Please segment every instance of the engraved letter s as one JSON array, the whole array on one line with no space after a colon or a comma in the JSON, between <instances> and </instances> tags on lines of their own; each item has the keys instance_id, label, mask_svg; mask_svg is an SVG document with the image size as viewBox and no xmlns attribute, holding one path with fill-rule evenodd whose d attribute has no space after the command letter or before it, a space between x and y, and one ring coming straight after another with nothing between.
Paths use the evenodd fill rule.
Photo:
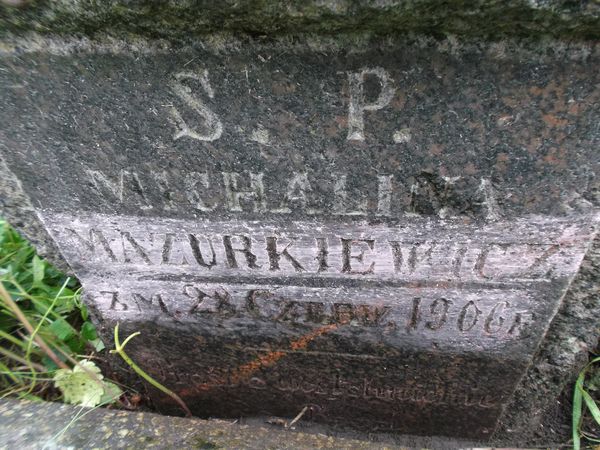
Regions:
<instances>
[{"instance_id":1,"label":"engraved letter s","mask_svg":"<svg viewBox=\"0 0 600 450\"><path fill-rule=\"evenodd\" d=\"M172 106L169 112L177 131L174 135L174 140L187 136L200 141L213 141L219 139L223 130L223 126L217 115L212 111L198 98L192 95L191 90L188 86L184 85L181 81L186 79L190 79L198 81L211 99L214 98L214 92L209 82L208 73L206 69L199 74L187 71L176 73L173 80L169 83L170 88L184 103L204 118L205 128L208 130L203 134L189 127L176 108Z\"/></svg>"}]
</instances>

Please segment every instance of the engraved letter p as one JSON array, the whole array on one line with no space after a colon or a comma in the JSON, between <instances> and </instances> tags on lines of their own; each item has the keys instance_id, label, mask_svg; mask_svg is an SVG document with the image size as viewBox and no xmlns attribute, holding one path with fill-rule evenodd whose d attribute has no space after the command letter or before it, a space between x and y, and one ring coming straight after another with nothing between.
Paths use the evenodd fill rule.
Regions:
<instances>
[{"instance_id":1,"label":"engraved letter p","mask_svg":"<svg viewBox=\"0 0 600 450\"><path fill-rule=\"evenodd\" d=\"M364 141L364 111L373 111L381 109L388 105L394 96L394 89L392 85L393 80L389 76L383 68L377 67L370 69L366 68L357 73L348 73L349 91L348 135L346 140L355 140ZM366 103L364 96L364 83L367 75L371 75L377 77L380 87L380 91L378 97L372 103Z\"/></svg>"}]
</instances>

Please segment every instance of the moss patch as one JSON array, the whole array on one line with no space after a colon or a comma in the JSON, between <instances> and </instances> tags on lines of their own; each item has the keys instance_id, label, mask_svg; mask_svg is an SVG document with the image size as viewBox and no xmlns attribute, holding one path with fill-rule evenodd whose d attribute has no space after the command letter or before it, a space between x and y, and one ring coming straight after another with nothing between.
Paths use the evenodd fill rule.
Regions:
<instances>
[{"instance_id":1,"label":"moss patch","mask_svg":"<svg viewBox=\"0 0 600 450\"><path fill-rule=\"evenodd\" d=\"M593 2L583 3L564 0L407 0L403 1L381 0L296 0L285 2L270 0L227 1L217 2L205 0L158 2L147 0L128 1L122 0L24 0L20 7L0 5L0 36L8 33L19 34L29 31L44 33L93 36L100 32L122 37L133 34L149 38L163 38L173 40L186 40L214 33L229 32L254 36L273 36L289 34L310 33L330 35L340 33L365 32L375 35L391 35L418 33L439 37L454 35L496 40L507 37L549 37L576 40L592 40L600 37L600 4Z\"/></svg>"}]
</instances>

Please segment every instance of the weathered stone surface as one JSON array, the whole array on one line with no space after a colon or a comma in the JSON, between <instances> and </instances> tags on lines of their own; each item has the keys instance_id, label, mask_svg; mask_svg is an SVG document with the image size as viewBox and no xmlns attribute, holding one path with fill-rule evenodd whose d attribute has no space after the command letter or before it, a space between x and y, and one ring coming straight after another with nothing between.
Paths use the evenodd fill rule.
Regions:
<instances>
[{"instance_id":1,"label":"weathered stone surface","mask_svg":"<svg viewBox=\"0 0 600 450\"><path fill-rule=\"evenodd\" d=\"M5 449L114 449L194 449L198 450L235 449L344 449L355 450L364 449L449 448L469 448L475 446L474 442L406 437L395 442L391 437L381 442L376 442L322 434L311 428L303 428L301 432L270 425L264 421L258 423L240 424L219 420L186 419L146 413L82 408L56 403L21 401L2 399L0 403L0 448Z\"/></svg>"},{"instance_id":2,"label":"weathered stone surface","mask_svg":"<svg viewBox=\"0 0 600 450\"><path fill-rule=\"evenodd\" d=\"M0 154L0 213L5 220L7 220L31 241L36 247L37 253L52 261L55 265L65 271L70 271L69 267L64 260L54 242L40 222L35 210L30 199L24 191L20 182L10 170Z\"/></svg>"},{"instance_id":3,"label":"weathered stone surface","mask_svg":"<svg viewBox=\"0 0 600 450\"><path fill-rule=\"evenodd\" d=\"M0 4L0 34L29 32L95 35L108 32L114 35L137 35L174 40L184 40L213 33L231 32L260 36L287 35L301 33L315 33L324 34L365 32L378 35L400 34L410 32L437 36L454 35L474 37L495 38L511 36L540 38L546 36L574 39L592 39L600 37L600 6L597 1L574 2L569 0L476 0L468 2L453 0L441 2L436 0L289 0L284 2L273 0L215 1L205 0L157 2L149 0L55 0L51 1L3 0Z\"/></svg>"},{"instance_id":4,"label":"weathered stone surface","mask_svg":"<svg viewBox=\"0 0 600 450\"><path fill-rule=\"evenodd\" d=\"M17 179L74 272L80 277L106 337L119 320L124 333L142 331L143 337L130 342L130 352L144 369L179 393L199 415L294 415L306 405L313 421L365 430L449 435L487 439L497 429L521 379L530 380L542 365L540 343L575 337L578 348L565 351L577 356L594 327L595 296L584 299L580 287L564 296L595 236L598 201L598 48L587 44L570 55L509 52L502 46L461 49L415 42L383 45L349 53L334 49L274 44L218 52L208 46L161 52L23 52L17 48L3 56L0 80L4 93L0 151L10 174ZM579 304L585 325L580 339L565 311ZM549 370L536 382L550 384L549 398L560 388ZM565 374L578 365L569 357L552 363ZM155 401L164 411L177 412L168 399L155 392ZM527 385L518 391L527 415ZM563 310L547 335L547 330L561 305Z\"/></svg>"}]
</instances>

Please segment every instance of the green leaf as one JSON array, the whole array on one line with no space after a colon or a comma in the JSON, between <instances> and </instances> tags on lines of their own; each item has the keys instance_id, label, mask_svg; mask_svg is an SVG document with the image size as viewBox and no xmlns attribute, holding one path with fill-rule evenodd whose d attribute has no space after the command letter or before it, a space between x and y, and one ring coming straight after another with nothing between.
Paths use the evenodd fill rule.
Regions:
<instances>
[{"instance_id":1,"label":"green leaf","mask_svg":"<svg viewBox=\"0 0 600 450\"><path fill-rule=\"evenodd\" d=\"M33 279L35 284L41 284L44 278L45 267L45 263L36 255L32 258L32 265Z\"/></svg>"},{"instance_id":2,"label":"green leaf","mask_svg":"<svg viewBox=\"0 0 600 450\"><path fill-rule=\"evenodd\" d=\"M80 308L81 316L84 321L87 321L89 316L88 310L86 306L85 305L81 303L76 305Z\"/></svg>"},{"instance_id":3,"label":"green leaf","mask_svg":"<svg viewBox=\"0 0 600 450\"><path fill-rule=\"evenodd\" d=\"M41 361L43 365L46 369L49 372L53 372L58 369L58 367L54 361L53 361L48 357L44 354L42 355ZM58 358L62 360L61 357L63 355L58 355Z\"/></svg>"},{"instance_id":4,"label":"green leaf","mask_svg":"<svg viewBox=\"0 0 600 450\"><path fill-rule=\"evenodd\" d=\"M86 321L87 322L84 322L81 328L81 334L86 340L91 341L95 340L98 336L97 335L95 326L90 322Z\"/></svg>"},{"instance_id":5,"label":"green leaf","mask_svg":"<svg viewBox=\"0 0 600 450\"><path fill-rule=\"evenodd\" d=\"M67 321L61 318L52 323L50 326L50 329L57 338L62 341L65 341L76 334L74 329Z\"/></svg>"},{"instance_id":6,"label":"green leaf","mask_svg":"<svg viewBox=\"0 0 600 450\"><path fill-rule=\"evenodd\" d=\"M72 369L61 369L57 371L53 379L56 387L61 390L65 403L77 404L83 406L94 407L101 403L102 397L105 392L105 384L101 381L103 377L99 368L91 361L84 360ZM94 374L95 378L90 374Z\"/></svg>"},{"instance_id":7,"label":"green leaf","mask_svg":"<svg viewBox=\"0 0 600 450\"><path fill-rule=\"evenodd\" d=\"M96 352L99 352L105 349L105 346L103 342L98 338L88 342L90 342L90 343L94 348Z\"/></svg>"},{"instance_id":8,"label":"green leaf","mask_svg":"<svg viewBox=\"0 0 600 450\"><path fill-rule=\"evenodd\" d=\"M122 392L121 388L115 384L106 380L104 383L104 393L101 399L100 404L109 404L113 403L121 396Z\"/></svg>"},{"instance_id":9,"label":"green leaf","mask_svg":"<svg viewBox=\"0 0 600 450\"><path fill-rule=\"evenodd\" d=\"M104 381L100 370L93 361L83 360L72 369L61 369L57 371L53 379L55 386L61 390L65 402L84 406L93 407L103 404L109 404L114 402L121 396L122 392L119 386L109 381Z\"/></svg>"},{"instance_id":10,"label":"green leaf","mask_svg":"<svg viewBox=\"0 0 600 450\"><path fill-rule=\"evenodd\" d=\"M68 347L64 350L73 355L79 354L84 352L85 350L86 341L78 336L74 335L63 342Z\"/></svg>"}]
</instances>

